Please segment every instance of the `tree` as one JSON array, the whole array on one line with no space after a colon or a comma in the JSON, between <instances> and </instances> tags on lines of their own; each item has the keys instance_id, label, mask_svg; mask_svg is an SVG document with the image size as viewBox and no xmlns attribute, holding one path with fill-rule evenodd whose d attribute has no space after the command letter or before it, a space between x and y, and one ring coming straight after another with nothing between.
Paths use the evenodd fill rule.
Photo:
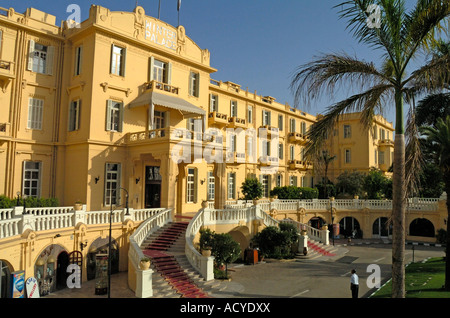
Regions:
<instances>
[{"instance_id":1,"label":"tree","mask_svg":"<svg viewBox=\"0 0 450 318\"><path fill-rule=\"evenodd\" d=\"M247 178L242 184L241 189L245 200L254 200L258 199L263 195L263 191L262 184L255 178Z\"/></svg>"},{"instance_id":2,"label":"tree","mask_svg":"<svg viewBox=\"0 0 450 318\"><path fill-rule=\"evenodd\" d=\"M405 298L405 241L406 183L408 179L405 173L405 153L404 102L410 102L415 95L444 87L444 75L449 68L449 53L425 61L424 65L412 71L408 69L413 61L417 62L422 52L427 49L445 22L450 13L450 2L440 0L418 0L412 10L408 11L403 0L350 0L339 4L341 18L348 19L348 25L357 40L381 52L381 67L345 54L326 54L298 68L292 79L291 86L295 98L294 102L297 106L300 98L313 99L324 93L333 96L336 86L345 84L349 87L362 90L355 94L329 107L325 115L313 125L308 134L311 141L306 150L306 156L315 158L322 148L326 136L330 135L341 115L347 112L356 111L361 112L361 121L368 129L372 127L373 117L387 106L386 102L389 98L394 102L395 112L395 129L393 187L393 209L392 213L393 231L392 254L392 298ZM374 14L378 23L373 23Z\"/></svg>"},{"instance_id":3,"label":"tree","mask_svg":"<svg viewBox=\"0 0 450 318\"><path fill-rule=\"evenodd\" d=\"M445 190L447 193L447 208L448 216L446 220L450 220L450 197L449 199L450 191L450 116L446 116L445 121L441 118L437 119L435 128L430 126L422 127L421 131L427 138L431 142L439 146L439 166L443 175L445 186ZM450 254L450 235L447 235L446 251L446 255L445 288L446 290L450 291L450 261L448 257ZM450 222L447 221L447 234L450 233Z\"/></svg>"},{"instance_id":4,"label":"tree","mask_svg":"<svg viewBox=\"0 0 450 318\"><path fill-rule=\"evenodd\" d=\"M215 233L214 235L212 247L212 254L215 258L215 260L218 265L225 264L226 269L225 273L228 278L227 265L230 263L232 263L237 260L241 252L239 243L234 240L230 234L226 233L219 234Z\"/></svg>"},{"instance_id":5,"label":"tree","mask_svg":"<svg viewBox=\"0 0 450 318\"><path fill-rule=\"evenodd\" d=\"M324 152L320 158L320 161L324 164L325 168L324 169L325 180L325 184L328 184L328 169L331 162L336 159L336 155L332 156L328 155L328 154L326 151L325 154Z\"/></svg>"},{"instance_id":6,"label":"tree","mask_svg":"<svg viewBox=\"0 0 450 318\"><path fill-rule=\"evenodd\" d=\"M379 199L386 198L386 194L389 183L389 179L378 169L372 168L369 172L364 178L363 187L367 194L367 199Z\"/></svg>"},{"instance_id":7,"label":"tree","mask_svg":"<svg viewBox=\"0 0 450 318\"><path fill-rule=\"evenodd\" d=\"M356 171L352 172L345 171L337 177L337 181L336 186L339 192L345 194L349 194L353 196L362 194L363 190L364 181L365 175L361 172Z\"/></svg>"}]
</instances>

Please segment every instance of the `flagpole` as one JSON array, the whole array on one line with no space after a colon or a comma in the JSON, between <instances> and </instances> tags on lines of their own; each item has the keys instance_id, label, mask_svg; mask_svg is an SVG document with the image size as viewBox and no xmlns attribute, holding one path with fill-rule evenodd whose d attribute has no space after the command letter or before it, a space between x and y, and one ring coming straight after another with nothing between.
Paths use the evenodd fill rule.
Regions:
<instances>
[{"instance_id":1,"label":"flagpole","mask_svg":"<svg viewBox=\"0 0 450 318\"><path fill-rule=\"evenodd\" d=\"M178 0L177 6L178 16L178 26L180 26L180 12L181 4L181 0Z\"/></svg>"},{"instance_id":2,"label":"flagpole","mask_svg":"<svg viewBox=\"0 0 450 318\"><path fill-rule=\"evenodd\" d=\"M158 19L160 19L160 14L161 0L159 0L158 13Z\"/></svg>"}]
</instances>

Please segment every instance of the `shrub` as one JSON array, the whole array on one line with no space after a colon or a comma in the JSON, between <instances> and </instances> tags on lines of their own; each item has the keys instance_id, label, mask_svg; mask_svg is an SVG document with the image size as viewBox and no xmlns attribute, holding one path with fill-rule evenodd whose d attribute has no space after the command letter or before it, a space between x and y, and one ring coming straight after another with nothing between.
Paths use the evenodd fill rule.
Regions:
<instances>
[{"instance_id":1,"label":"shrub","mask_svg":"<svg viewBox=\"0 0 450 318\"><path fill-rule=\"evenodd\" d=\"M277 196L279 200L280 199L292 199L290 200L299 199L314 199L318 198L319 193L318 189L314 188L304 187L289 186L285 186L283 187L275 187L275 188L271 190L270 195L273 196Z\"/></svg>"},{"instance_id":2,"label":"shrub","mask_svg":"<svg viewBox=\"0 0 450 318\"><path fill-rule=\"evenodd\" d=\"M263 191L262 184L255 178L247 178L242 184L241 189L245 200L254 200L258 199L263 196Z\"/></svg>"},{"instance_id":3,"label":"shrub","mask_svg":"<svg viewBox=\"0 0 450 318\"><path fill-rule=\"evenodd\" d=\"M20 198L19 200L15 199L11 199L1 194L0 199L0 209L6 208L10 208L16 206L24 206L24 202L27 208L28 207L55 207L59 206L59 200L56 198L43 198L27 197L26 199Z\"/></svg>"},{"instance_id":4,"label":"shrub","mask_svg":"<svg viewBox=\"0 0 450 318\"><path fill-rule=\"evenodd\" d=\"M318 198L321 199L327 199L330 197L336 197L337 192L336 189L335 185L332 183L330 182L326 184L324 183L320 183L314 186L318 189Z\"/></svg>"},{"instance_id":5,"label":"shrub","mask_svg":"<svg viewBox=\"0 0 450 318\"><path fill-rule=\"evenodd\" d=\"M293 243L297 242L297 230L293 225L281 223L280 228L272 226L266 228L254 236L253 241L255 245L259 248L262 255L266 257L279 259L284 258L288 258L292 257L291 247Z\"/></svg>"}]
</instances>

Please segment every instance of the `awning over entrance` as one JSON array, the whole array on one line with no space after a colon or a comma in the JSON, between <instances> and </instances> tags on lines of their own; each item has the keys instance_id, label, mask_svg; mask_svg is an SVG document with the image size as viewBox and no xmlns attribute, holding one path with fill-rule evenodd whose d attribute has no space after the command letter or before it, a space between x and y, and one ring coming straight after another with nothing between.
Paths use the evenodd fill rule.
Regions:
<instances>
[{"instance_id":1,"label":"awning over entrance","mask_svg":"<svg viewBox=\"0 0 450 318\"><path fill-rule=\"evenodd\" d=\"M129 104L130 109L131 108L142 106L158 105L178 110L182 112L183 116L187 117L196 116L206 116L206 111L178 97L162 94L153 91L151 92L147 92L137 98Z\"/></svg>"}]
</instances>

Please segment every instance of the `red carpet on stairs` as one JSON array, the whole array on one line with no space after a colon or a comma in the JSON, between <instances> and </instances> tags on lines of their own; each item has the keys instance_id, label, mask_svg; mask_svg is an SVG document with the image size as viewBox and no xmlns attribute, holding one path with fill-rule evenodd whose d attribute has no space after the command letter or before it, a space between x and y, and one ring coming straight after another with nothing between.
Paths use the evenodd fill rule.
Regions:
<instances>
[{"instance_id":1,"label":"red carpet on stairs","mask_svg":"<svg viewBox=\"0 0 450 318\"><path fill-rule=\"evenodd\" d=\"M317 245L310 241L308 241L308 247L325 256L335 256L335 254L331 253Z\"/></svg>"},{"instance_id":2,"label":"red carpet on stairs","mask_svg":"<svg viewBox=\"0 0 450 318\"><path fill-rule=\"evenodd\" d=\"M171 224L168 228L146 247L143 251L144 255L149 257L157 272L161 274L170 285L184 298L209 298L209 296L199 288L195 284L179 265L175 257L166 252L175 241L182 235L184 234L189 222L176 222Z\"/></svg>"}]
</instances>

